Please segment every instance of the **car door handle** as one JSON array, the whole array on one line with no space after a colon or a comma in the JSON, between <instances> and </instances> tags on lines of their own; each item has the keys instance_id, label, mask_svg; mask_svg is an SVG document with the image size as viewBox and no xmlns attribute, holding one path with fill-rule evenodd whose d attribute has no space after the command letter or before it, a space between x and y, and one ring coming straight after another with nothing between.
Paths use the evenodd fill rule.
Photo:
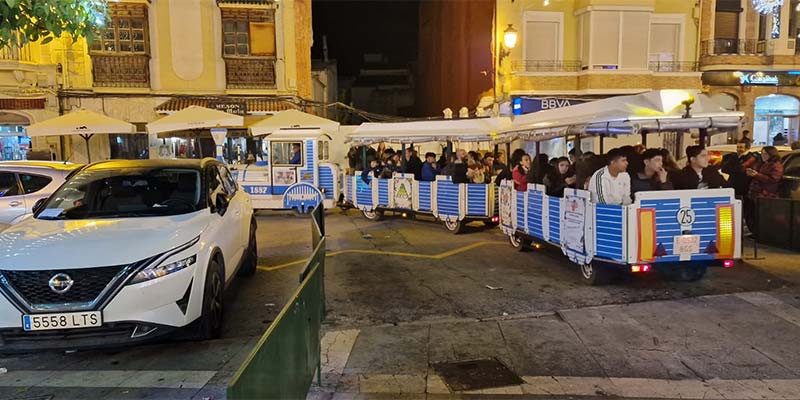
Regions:
<instances>
[{"instance_id":1,"label":"car door handle","mask_svg":"<svg viewBox=\"0 0 800 400\"><path fill-rule=\"evenodd\" d=\"M9 205L13 207L15 207L20 205L23 203L20 201L13 201L9 202Z\"/></svg>"}]
</instances>

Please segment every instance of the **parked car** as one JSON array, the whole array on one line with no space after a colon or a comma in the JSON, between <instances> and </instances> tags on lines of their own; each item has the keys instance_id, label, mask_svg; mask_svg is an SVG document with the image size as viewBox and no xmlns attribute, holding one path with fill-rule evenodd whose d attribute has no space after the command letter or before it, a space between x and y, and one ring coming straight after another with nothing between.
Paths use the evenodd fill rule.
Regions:
<instances>
[{"instance_id":1,"label":"parked car","mask_svg":"<svg viewBox=\"0 0 800 400\"><path fill-rule=\"evenodd\" d=\"M69 173L82 165L62 162L38 161L5 161L0 163L0 227L4 227L18 222L30 214L33 206L38 200L50 196L65 180Z\"/></svg>"},{"instance_id":2,"label":"parked car","mask_svg":"<svg viewBox=\"0 0 800 400\"><path fill-rule=\"evenodd\" d=\"M783 156L782 161L784 168L784 175L781 182L781 193L782 197L791 198L795 200L800 200L800 151L794 151Z\"/></svg>"},{"instance_id":3,"label":"parked car","mask_svg":"<svg viewBox=\"0 0 800 400\"><path fill-rule=\"evenodd\" d=\"M76 348L126 344L151 340L185 327L204 340L220 336L223 318L223 291L236 275L252 275L257 268L256 225L249 195L239 188L225 165L213 159L197 160L140 160L99 162L82 167L48 199L42 200L34 207L34 215L0 233L0 344L0 352L47 348Z\"/></svg>"}]
</instances>

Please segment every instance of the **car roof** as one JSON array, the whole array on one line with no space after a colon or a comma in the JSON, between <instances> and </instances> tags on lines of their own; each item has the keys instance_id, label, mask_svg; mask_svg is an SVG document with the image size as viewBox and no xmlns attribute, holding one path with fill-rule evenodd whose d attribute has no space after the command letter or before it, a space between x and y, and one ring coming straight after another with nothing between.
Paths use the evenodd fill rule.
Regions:
<instances>
[{"instance_id":1,"label":"car roof","mask_svg":"<svg viewBox=\"0 0 800 400\"><path fill-rule=\"evenodd\" d=\"M5 167L25 168L29 167L38 168L47 168L62 171L71 171L84 165L58 161L0 161L0 168Z\"/></svg>"},{"instance_id":2,"label":"car roof","mask_svg":"<svg viewBox=\"0 0 800 400\"><path fill-rule=\"evenodd\" d=\"M222 164L214 158L205 158L203 159L166 159L144 160L110 160L97 162L87 165L84 170L116 169L125 168L179 168L200 169L209 164Z\"/></svg>"}]
</instances>

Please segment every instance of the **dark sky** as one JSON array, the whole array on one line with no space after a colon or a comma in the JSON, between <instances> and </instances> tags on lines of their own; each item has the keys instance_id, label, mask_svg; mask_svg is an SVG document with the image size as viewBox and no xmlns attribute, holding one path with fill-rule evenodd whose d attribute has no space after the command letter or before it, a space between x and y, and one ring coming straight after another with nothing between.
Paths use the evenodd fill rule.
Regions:
<instances>
[{"instance_id":1,"label":"dark sky","mask_svg":"<svg viewBox=\"0 0 800 400\"><path fill-rule=\"evenodd\" d=\"M313 0L313 15L314 44L312 51L312 59L322 59L323 34L327 36L329 58L337 60L340 76L356 75L362 63L364 53L381 53L389 57L391 64L406 65L416 60L418 35L418 0L391 1L387 0L344 1L338 0Z\"/></svg>"}]
</instances>

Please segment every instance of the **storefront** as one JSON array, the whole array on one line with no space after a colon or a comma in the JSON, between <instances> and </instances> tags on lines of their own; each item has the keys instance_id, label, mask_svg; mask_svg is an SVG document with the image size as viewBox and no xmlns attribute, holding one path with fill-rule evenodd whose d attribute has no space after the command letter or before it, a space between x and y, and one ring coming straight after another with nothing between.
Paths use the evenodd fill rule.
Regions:
<instances>
[{"instance_id":1,"label":"storefront","mask_svg":"<svg viewBox=\"0 0 800 400\"><path fill-rule=\"evenodd\" d=\"M23 160L27 159L27 154L31 147L31 138L25 136L24 130L24 126L20 125L0 125L0 143L2 146L2 154L1 156L3 161L12 160Z\"/></svg>"},{"instance_id":2,"label":"storefront","mask_svg":"<svg viewBox=\"0 0 800 400\"><path fill-rule=\"evenodd\" d=\"M800 139L800 99L800 71L713 71L703 73L703 83L709 87L712 98L725 107L745 112L743 128L751 131L754 145L787 145ZM739 139L732 136L731 140Z\"/></svg>"}]
</instances>

